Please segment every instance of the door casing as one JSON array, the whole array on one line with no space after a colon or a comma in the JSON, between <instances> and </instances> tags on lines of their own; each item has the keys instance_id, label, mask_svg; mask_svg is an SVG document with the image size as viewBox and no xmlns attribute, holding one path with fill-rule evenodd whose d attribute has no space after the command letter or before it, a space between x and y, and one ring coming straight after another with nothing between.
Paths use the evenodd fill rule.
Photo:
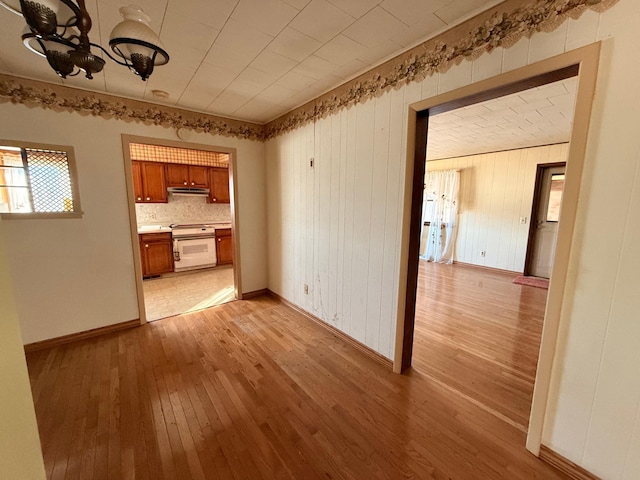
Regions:
<instances>
[{"instance_id":1,"label":"door casing","mask_svg":"<svg viewBox=\"0 0 640 480\"><path fill-rule=\"evenodd\" d=\"M575 50L409 105L407 115L407 145L402 222L402 238L400 249L397 316L394 361L394 371L400 373L411 365L411 346L414 329L416 279L412 276L417 270L419 239L412 238L420 228L413 223L420 222L422 205L421 191L423 182L424 166L416 165L425 161L421 135L426 136L425 122L419 118L427 111L442 108L452 109L528 88L527 83L536 83L545 77L552 78L565 69L574 69L578 77L574 123L571 136L561 214L564 220L559 227L556 248L556 260L553 266L542 335L526 447L535 455L539 455L546 411L566 283L574 227L596 83L601 44L597 42ZM419 186L420 192L414 192ZM553 81L548 80L538 85ZM406 305L413 302L413 307Z\"/></svg>"}]
</instances>

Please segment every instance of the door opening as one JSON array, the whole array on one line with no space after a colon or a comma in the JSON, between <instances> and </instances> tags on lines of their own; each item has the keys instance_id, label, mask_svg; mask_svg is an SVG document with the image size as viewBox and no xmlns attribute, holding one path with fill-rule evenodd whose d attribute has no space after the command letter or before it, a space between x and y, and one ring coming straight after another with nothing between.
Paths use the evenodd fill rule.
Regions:
<instances>
[{"instance_id":1,"label":"door opening","mask_svg":"<svg viewBox=\"0 0 640 480\"><path fill-rule=\"evenodd\" d=\"M237 240L235 230L233 167L236 150L135 137L123 136L125 166L130 182L129 201L133 248L136 261L136 282L141 322L153 321L218 305L238 298L239 271L237 267Z\"/></svg>"},{"instance_id":2,"label":"door opening","mask_svg":"<svg viewBox=\"0 0 640 480\"><path fill-rule=\"evenodd\" d=\"M548 83L559 77L578 76L575 109L567 161L566 178L562 202L562 222L559 226L556 243L556 260L552 268L552 280L548 294L531 406L531 412L527 435L527 448L535 455L539 452L561 313L579 191L597 72L600 44L594 44L449 92L409 105L407 164L405 183L404 218L402 235L398 317L394 371L400 372L411 366L412 347L415 325L415 304L417 280L414 274L418 271L420 226L422 219L422 197L424 173L426 137L428 118L431 114L471 105L492 98Z\"/></svg>"},{"instance_id":3,"label":"door opening","mask_svg":"<svg viewBox=\"0 0 640 480\"><path fill-rule=\"evenodd\" d=\"M565 162L558 165L539 165L537 170L536 189L534 196L534 202L531 217L530 233L527 251L527 257L525 271L525 275L550 279L555 253L558 227L560 219L560 209L565 180Z\"/></svg>"}]
</instances>

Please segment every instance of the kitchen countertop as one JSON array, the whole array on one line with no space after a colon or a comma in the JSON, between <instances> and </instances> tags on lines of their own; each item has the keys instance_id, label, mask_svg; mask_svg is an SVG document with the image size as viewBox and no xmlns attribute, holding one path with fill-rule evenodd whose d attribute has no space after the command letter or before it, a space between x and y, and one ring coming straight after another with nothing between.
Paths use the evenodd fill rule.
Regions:
<instances>
[{"instance_id":1,"label":"kitchen countertop","mask_svg":"<svg viewBox=\"0 0 640 480\"><path fill-rule=\"evenodd\" d=\"M169 233L173 230L169 226L155 225L139 225L138 228L138 234L161 233ZM231 222L207 222L206 224L218 229L228 229L232 228Z\"/></svg>"},{"instance_id":2,"label":"kitchen countertop","mask_svg":"<svg viewBox=\"0 0 640 480\"><path fill-rule=\"evenodd\" d=\"M138 226L138 234L157 233L169 233L171 232L171 228L167 226L155 225L144 225L142 226Z\"/></svg>"}]
</instances>

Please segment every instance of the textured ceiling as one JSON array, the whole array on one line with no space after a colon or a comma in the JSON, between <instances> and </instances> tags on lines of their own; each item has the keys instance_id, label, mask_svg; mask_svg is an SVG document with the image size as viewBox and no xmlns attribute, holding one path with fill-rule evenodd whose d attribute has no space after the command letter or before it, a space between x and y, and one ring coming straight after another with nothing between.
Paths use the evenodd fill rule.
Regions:
<instances>
[{"instance_id":1,"label":"textured ceiling","mask_svg":"<svg viewBox=\"0 0 640 480\"><path fill-rule=\"evenodd\" d=\"M427 151L427 160L455 157L566 142L570 140L574 114L577 76L528 90L432 116L429 120Z\"/></svg>"},{"instance_id":2,"label":"textured ceiling","mask_svg":"<svg viewBox=\"0 0 640 480\"><path fill-rule=\"evenodd\" d=\"M152 19L152 28L158 33L171 57L169 65L158 67L147 82L143 82L124 68L108 60L103 72L88 80L81 76L63 80L57 77L44 59L28 51L22 44L20 36L25 25L23 19L0 7L0 72L138 99L260 123L272 120L406 49L482 11L499 4L499 0L135 0ZM86 0L86 6L94 22L90 37L93 42L107 47L110 32L120 20L118 8L127 4L104 0ZM160 100L151 95L155 88L169 93L168 100Z\"/></svg>"}]
</instances>

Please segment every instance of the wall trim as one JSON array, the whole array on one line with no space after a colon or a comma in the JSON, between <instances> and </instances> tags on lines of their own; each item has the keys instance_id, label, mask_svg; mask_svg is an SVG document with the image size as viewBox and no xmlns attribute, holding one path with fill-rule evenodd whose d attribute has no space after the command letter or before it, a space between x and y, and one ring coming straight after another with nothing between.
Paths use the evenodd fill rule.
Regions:
<instances>
[{"instance_id":1,"label":"wall trim","mask_svg":"<svg viewBox=\"0 0 640 480\"><path fill-rule=\"evenodd\" d=\"M128 321L80 332L70 334L24 345L24 349L25 353L29 353L63 345L112 333L134 328L140 326L140 319L134 319Z\"/></svg>"},{"instance_id":2,"label":"wall trim","mask_svg":"<svg viewBox=\"0 0 640 480\"><path fill-rule=\"evenodd\" d=\"M379 96L392 89L397 89L411 82L420 81L436 73L443 73L464 60L473 60L499 47L507 48L539 31L550 32L556 29L569 19L576 19L589 9L602 12L616 4L619 0L508 0L468 20L368 71L321 96L270 122L265 127L265 139L270 139Z\"/></svg>"},{"instance_id":3,"label":"wall trim","mask_svg":"<svg viewBox=\"0 0 640 480\"><path fill-rule=\"evenodd\" d=\"M264 127L258 124L221 117L143 101L124 98L113 95L83 90L39 81L0 74L0 103L7 102L61 112L73 112L105 118L165 127L178 130L183 129L242 139L262 141L264 137Z\"/></svg>"},{"instance_id":4,"label":"wall trim","mask_svg":"<svg viewBox=\"0 0 640 480\"><path fill-rule=\"evenodd\" d=\"M183 129L242 139L265 141L379 96L393 88L397 89L411 82L420 81L436 73L443 73L464 60L473 60L499 47L509 48L520 39L541 31L548 32L553 31L569 19L577 19L587 10L602 12L616 4L620 0L507 0L502 3L402 53L372 69L264 125L158 104L8 75L0 73L0 101L58 111L76 112L81 114L173 128L178 131Z\"/></svg>"},{"instance_id":5,"label":"wall trim","mask_svg":"<svg viewBox=\"0 0 640 480\"><path fill-rule=\"evenodd\" d=\"M391 371L393 368L393 362L379 353L338 329L282 297L271 290L267 290L268 294L278 301L299 313L328 331L371 359Z\"/></svg>"},{"instance_id":6,"label":"wall trim","mask_svg":"<svg viewBox=\"0 0 640 480\"><path fill-rule=\"evenodd\" d=\"M458 265L466 267L475 268L491 272L508 274L517 276L519 275L523 275L523 272L501 269L487 266L468 263L456 261L454 259L453 266Z\"/></svg>"},{"instance_id":7,"label":"wall trim","mask_svg":"<svg viewBox=\"0 0 640 480\"><path fill-rule=\"evenodd\" d=\"M247 300L255 298L269 294L269 290L267 288L254 291L242 293L241 298L241 300Z\"/></svg>"},{"instance_id":8,"label":"wall trim","mask_svg":"<svg viewBox=\"0 0 640 480\"><path fill-rule=\"evenodd\" d=\"M539 457L544 462L549 464L558 470L564 473L574 480L600 480L600 478L557 453L545 445L541 445Z\"/></svg>"}]
</instances>

